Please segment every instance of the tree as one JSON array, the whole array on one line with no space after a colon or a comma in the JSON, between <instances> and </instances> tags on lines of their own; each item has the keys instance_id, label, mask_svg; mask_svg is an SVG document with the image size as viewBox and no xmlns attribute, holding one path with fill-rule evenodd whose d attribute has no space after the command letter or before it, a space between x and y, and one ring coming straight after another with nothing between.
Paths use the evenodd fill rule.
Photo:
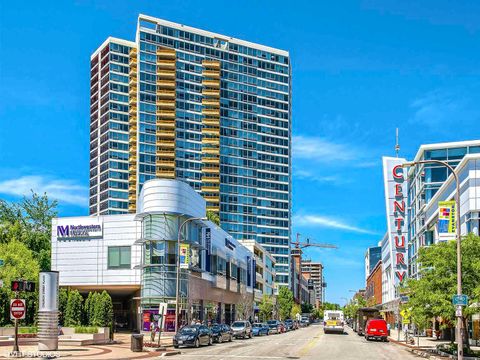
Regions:
<instances>
[{"instance_id":1,"label":"tree","mask_svg":"<svg viewBox=\"0 0 480 360\"><path fill-rule=\"evenodd\" d=\"M271 297L265 294L264 294L260 303L259 304L259 312L260 318L264 321L271 319L274 306L273 301Z\"/></svg>"},{"instance_id":2,"label":"tree","mask_svg":"<svg viewBox=\"0 0 480 360\"><path fill-rule=\"evenodd\" d=\"M33 253L21 242L13 238L8 242L0 244L0 251L1 257L4 261L4 266L0 267L0 277L4 282L5 285L0 289L0 305L1 309L0 316L0 324L3 325L11 324L9 313L10 299L14 298L15 294L10 289L10 285L13 280L21 279L31 281L38 281L39 265L35 259ZM33 324L37 310L38 289L33 293L26 293L22 294L26 301L27 310L26 315L25 324Z\"/></svg>"},{"instance_id":3,"label":"tree","mask_svg":"<svg viewBox=\"0 0 480 360\"><path fill-rule=\"evenodd\" d=\"M313 311L313 305L309 303L302 303L301 305L301 309L302 313L309 314Z\"/></svg>"},{"instance_id":4,"label":"tree","mask_svg":"<svg viewBox=\"0 0 480 360\"><path fill-rule=\"evenodd\" d=\"M240 302L237 303L235 307L236 313L236 314L240 320L244 320L249 319L249 317L253 316L253 307L254 303L252 294L247 292L243 292L241 296Z\"/></svg>"},{"instance_id":5,"label":"tree","mask_svg":"<svg viewBox=\"0 0 480 360\"><path fill-rule=\"evenodd\" d=\"M291 311L290 316L292 319L296 319L297 318L297 314L302 314L302 309L300 305L296 304L294 304Z\"/></svg>"},{"instance_id":6,"label":"tree","mask_svg":"<svg viewBox=\"0 0 480 360\"><path fill-rule=\"evenodd\" d=\"M91 321L91 325L95 326L106 327L111 327L113 324L113 305L112 300L109 294L105 290L101 293L97 293L91 298L94 300L93 311L93 318Z\"/></svg>"},{"instance_id":7,"label":"tree","mask_svg":"<svg viewBox=\"0 0 480 360\"><path fill-rule=\"evenodd\" d=\"M67 289L63 288L60 288L59 291L59 318L59 322L62 327L65 323L64 319L65 317L65 313L68 301L68 293Z\"/></svg>"},{"instance_id":8,"label":"tree","mask_svg":"<svg viewBox=\"0 0 480 360\"><path fill-rule=\"evenodd\" d=\"M66 307L65 311L64 320L65 326L80 326L82 322L82 305L83 299L81 295L77 290L73 290L68 293L68 298Z\"/></svg>"},{"instance_id":9,"label":"tree","mask_svg":"<svg viewBox=\"0 0 480 360\"><path fill-rule=\"evenodd\" d=\"M207 210L206 215L207 219L209 220L215 224L219 226L220 226L220 219L219 215L215 212L211 210Z\"/></svg>"},{"instance_id":10,"label":"tree","mask_svg":"<svg viewBox=\"0 0 480 360\"><path fill-rule=\"evenodd\" d=\"M421 277L417 279L410 279L406 281L404 292L409 295L409 300L406 306L412 309L412 318L422 324L434 317L439 317L443 318L442 328L453 328L455 323L455 308L452 303L452 298L456 293L457 272L456 267L456 241L448 241L420 249L418 263L422 265L421 270ZM462 292L467 295L472 303L480 301L480 237L470 234L462 239ZM464 310L464 324L467 318L475 310L467 306Z\"/></svg>"},{"instance_id":11,"label":"tree","mask_svg":"<svg viewBox=\"0 0 480 360\"><path fill-rule=\"evenodd\" d=\"M293 293L287 288L289 287L282 286L284 287L280 287L278 297L277 295L277 299L279 310L279 315L281 320L288 318L291 313L292 308L294 303Z\"/></svg>"}]
</instances>

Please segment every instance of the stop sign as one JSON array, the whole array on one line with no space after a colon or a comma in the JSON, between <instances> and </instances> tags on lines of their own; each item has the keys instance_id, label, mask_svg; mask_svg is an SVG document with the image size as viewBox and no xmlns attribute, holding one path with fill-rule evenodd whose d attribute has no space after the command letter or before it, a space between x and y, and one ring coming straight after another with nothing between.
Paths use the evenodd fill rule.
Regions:
<instances>
[{"instance_id":1,"label":"stop sign","mask_svg":"<svg viewBox=\"0 0 480 360\"><path fill-rule=\"evenodd\" d=\"M13 299L12 301L11 299L10 310L10 315L11 319L24 319L25 317L26 308L24 299Z\"/></svg>"}]
</instances>

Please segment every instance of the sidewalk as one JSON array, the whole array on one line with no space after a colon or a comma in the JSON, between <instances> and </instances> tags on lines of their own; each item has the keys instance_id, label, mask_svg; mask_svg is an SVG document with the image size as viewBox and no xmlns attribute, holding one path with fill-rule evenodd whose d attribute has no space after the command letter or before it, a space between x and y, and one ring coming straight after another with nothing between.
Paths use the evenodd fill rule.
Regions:
<instances>
[{"instance_id":1,"label":"sidewalk","mask_svg":"<svg viewBox=\"0 0 480 360\"><path fill-rule=\"evenodd\" d=\"M390 332L389 340L393 342L410 346L408 347L423 348L427 349L430 348L434 348L438 345L443 344L448 344L450 341L438 340L437 341L436 337L430 337L422 336L418 337L414 336L415 344L405 344L405 333L400 331L400 338L396 329L391 329ZM409 339L411 336L409 333ZM400 341L397 340L400 339Z\"/></svg>"}]
</instances>

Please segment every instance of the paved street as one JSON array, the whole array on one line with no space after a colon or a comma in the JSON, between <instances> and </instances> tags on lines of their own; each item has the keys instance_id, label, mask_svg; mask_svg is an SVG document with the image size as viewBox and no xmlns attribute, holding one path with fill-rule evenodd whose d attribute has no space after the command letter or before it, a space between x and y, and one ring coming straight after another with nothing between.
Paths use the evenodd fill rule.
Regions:
<instances>
[{"instance_id":1,"label":"paved street","mask_svg":"<svg viewBox=\"0 0 480 360\"><path fill-rule=\"evenodd\" d=\"M181 360L194 360L209 359L213 360L230 359L296 359L317 360L321 359L330 360L343 360L356 359L375 360L418 359L400 346L391 343L375 342L368 342L349 329L347 334L343 335L335 334L324 334L321 326L317 325L284 334L266 336L245 340L237 340L231 343L216 345L209 347L203 347L199 349L181 349L182 354L170 358Z\"/></svg>"}]
</instances>

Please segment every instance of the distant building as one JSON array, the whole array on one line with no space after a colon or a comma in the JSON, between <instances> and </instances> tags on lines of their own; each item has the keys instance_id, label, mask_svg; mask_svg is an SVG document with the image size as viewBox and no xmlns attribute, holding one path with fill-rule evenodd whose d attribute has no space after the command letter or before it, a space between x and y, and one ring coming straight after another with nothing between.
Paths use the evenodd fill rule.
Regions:
<instances>
[{"instance_id":1,"label":"distant building","mask_svg":"<svg viewBox=\"0 0 480 360\"><path fill-rule=\"evenodd\" d=\"M323 280L323 265L318 262L313 262L310 260L302 260L301 267L302 274L306 279L311 281L315 295L313 303L317 309L323 304L323 298L322 294L323 290L322 284Z\"/></svg>"},{"instance_id":2,"label":"distant building","mask_svg":"<svg viewBox=\"0 0 480 360\"><path fill-rule=\"evenodd\" d=\"M365 297L368 306L381 306L383 302L382 299L382 263L380 260L372 270L366 282Z\"/></svg>"},{"instance_id":3,"label":"distant building","mask_svg":"<svg viewBox=\"0 0 480 360\"><path fill-rule=\"evenodd\" d=\"M381 262L381 244L380 242L380 246L372 247L368 248L365 254L365 279L367 279L370 275L372 271L375 267L380 260Z\"/></svg>"}]
</instances>

